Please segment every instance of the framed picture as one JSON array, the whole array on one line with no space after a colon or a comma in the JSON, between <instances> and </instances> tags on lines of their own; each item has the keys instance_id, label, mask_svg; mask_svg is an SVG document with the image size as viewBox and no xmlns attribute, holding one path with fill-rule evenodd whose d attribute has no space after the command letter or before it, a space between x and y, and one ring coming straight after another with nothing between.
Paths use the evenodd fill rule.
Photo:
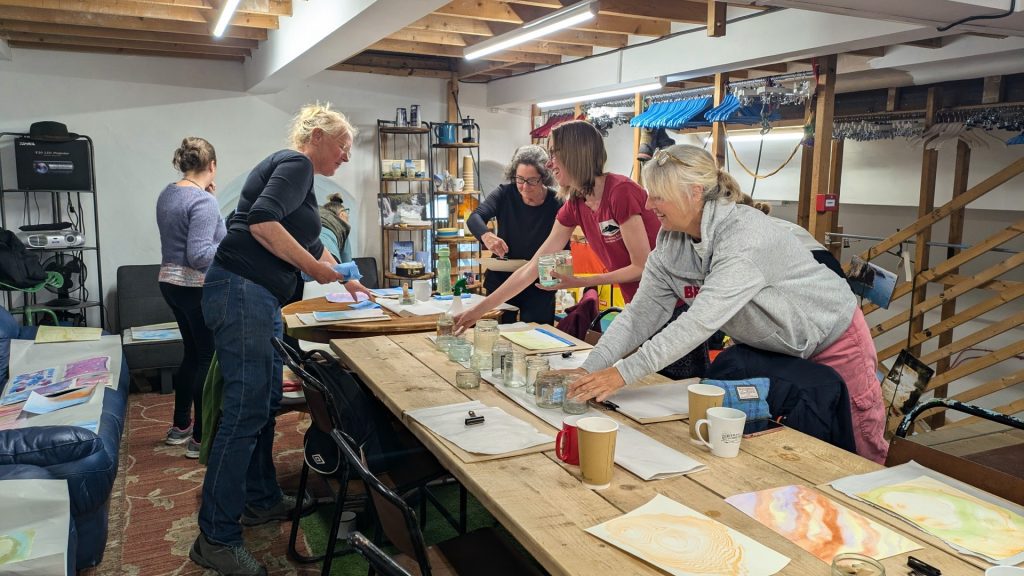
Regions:
<instances>
[{"instance_id":1,"label":"framed picture","mask_svg":"<svg viewBox=\"0 0 1024 576\"><path fill-rule=\"evenodd\" d=\"M911 410L917 403L934 373L934 369L925 364L908 350L904 349L900 353L882 383L883 400L890 405L888 409L890 417L898 417L892 429L898 424L898 419Z\"/></svg>"},{"instance_id":2,"label":"framed picture","mask_svg":"<svg viewBox=\"0 0 1024 576\"><path fill-rule=\"evenodd\" d=\"M852 290L856 294L885 309L889 307L898 277L893 273L858 257L854 256L851 261L847 277Z\"/></svg>"}]
</instances>

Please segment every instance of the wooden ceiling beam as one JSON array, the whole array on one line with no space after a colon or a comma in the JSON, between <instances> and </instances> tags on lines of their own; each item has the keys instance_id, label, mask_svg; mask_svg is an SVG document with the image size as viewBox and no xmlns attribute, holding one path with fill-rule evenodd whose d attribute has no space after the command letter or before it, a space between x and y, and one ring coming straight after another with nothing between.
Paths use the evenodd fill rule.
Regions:
<instances>
[{"instance_id":1,"label":"wooden ceiling beam","mask_svg":"<svg viewBox=\"0 0 1024 576\"><path fill-rule=\"evenodd\" d=\"M372 74L396 76L409 77L417 77L451 79L451 72L446 70L439 70L412 68L395 68L380 66L370 66L357 64L339 63L328 68L328 70L350 72L356 72Z\"/></svg>"},{"instance_id":2,"label":"wooden ceiling beam","mask_svg":"<svg viewBox=\"0 0 1024 576\"><path fill-rule=\"evenodd\" d=\"M525 21L506 3L493 0L454 0L448 4L435 11L434 14L463 17L478 20L504 22L520 25Z\"/></svg>"},{"instance_id":3,"label":"wooden ceiling beam","mask_svg":"<svg viewBox=\"0 0 1024 576\"><path fill-rule=\"evenodd\" d=\"M670 22L651 18L625 17L600 13L597 18L582 23L571 29L577 30L660 37L666 35L670 32ZM530 22L551 13L553 9L528 5L517 4L508 6L525 22Z\"/></svg>"},{"instance_id":4,"label":"wooden ceiling beam","mask_svg":"<svg viewBox=\"0 0 1024 576\"><path fill-rule=\"evenodd\" d=\"M628 40L627 35L602 32L594 32L571 29L567 29L552 33L542 37L541 41L565 44L576 44L614 48L621 48L627 46ZM487 24L495 35L503 34L519 27L508 23L493 22Z\"/></svg>"},{"instance_id":5,"label":"wooden ceiling beam","mask_svg":"<svg viewBox=\"0 0 1024 576\"><path fill-rule=\"evenodd\" d=\"M444 15L430 14L411 24L405 28L420 30L425 30L489 37L495 35L486 21L475 19Z\"/></svg>"},{"instance_id":6,"label":"wooden ceiling beam","mask_svg":"<svg viewBox=\"0 0 1024 576\"><path fill-rule=\"evenodd\" d=\"M426 54L437 56L444 56L462 59L464 50L460 47L445 46L427 43L392 40L384 39L372 45L368 49L388 52ZM541 54L513 51L504 51L483 57L482 59L497 62L528 62L540 64L555 64L561 62L561 56L557 55Z\"/></svg>"},{"instance_id":7,"label":"wooden ceiling beam","mask_svg":"<svg viewBox=\"0 0 1024 576\"><path fill-rule=\"evenodd\" d=\"M877 47L858 50L851 51L846 53L847 54L860 56L872 58L881 57L885 56L886 52L886 47L882 46L883 47Z\"/></svg>"},{"instance_id":8,"label":"wooden ceiling beam","mask_svg":"<svg viewBox=\"0 0 1024 576\"><path fill-rule=\"evenodd\" d=\"M467 45L465 38L460 34L427 30L401 29L388 36L387 39L400 41L421 42L451 46L456 46L463 47Z\"/></svg>"},{"instance_id":9,"label":"wooden ceiling beam","mask_svg":"<svg viewBox=\"0 0 1024 576\"><path fill-rule=\"evenodd\" d=\"M18 48L41 49L49 51L87 52L168 57L182 58L183 57L203 59L224 60L243 62L245 57L239 56L229 56L213 54L197 53L184 54L176 51L171 52L160 50L128 48L115 48L100 46L96 46L85 48L81 47L56 44L42 44L34 42L11 41L10 45Z\"/></svg>"},{"instance_id":10,"label":"wooden ceiling beam","mask_svg":"<svg viewBox=\"0 0 1024 576\"><path fill-rule=\"evenodd\" d=\"M235 12L240 12L258 14L266 14L278 16L292 16L292 5L291 0L241 0ZM211 0L135 0L140 3L190 7L208 9L212 7Z\"/></svg>"},{"instance_id":11,"label":"wooden ceiling beam","mask_svg":"<svg viewBox=\"0 0 1024 576\"><path fill-rule=\"evenodd\" d=\"M510 48L510 50L521 52L530 52L542 54L554 54L575 57L584 57L593 55L593 47L590 45L583 45L554 42L550 40L548 36L541 38L543 39L522 43ZM479 37L472 37L468 39L468 47L486 39Z\"/></svg>"},{"instance_id":12,"label":"wooden ceiling beam","mask_svg":"<svg viewBox=\"0 0 1024 576\"><path fill-rule=\"evenodd\" d=\"M509 66L509 63L500 62L474 61L468 62L463 60L456 63L457 75L458 79L469 78L483 74L487 74L493 71L503 69Z\"/></svg>"},{"instance_id":13,"label":"wooden ceiling beam","mask_svg":"<svg viewBox=\"0 0 1024 576\"><path fill-rule=\"evenodd\" d=\"M599 14L624 17L693 23L707 23L707 5L705 1L677 0L668 1L660 0L601 0L599 7ZM563 4L557 0L507 0L511 4L534 6L556 10L562 8Z\"/></svg>"},{"instance_id":14,"label":"wooden ceiling beam","mask_svg":"<svg viewBox=\"0 0 1024 576\"><path fill-rule=\"evenodd\" d=\"M443 71L447 72L450 76L452 67L450 58L444 57L428 57L369 52L363 52L345 60L342 64L347 64L378 67L424 69Z\"/></svg>"},{"instance_id":15,"label":"wooden ceiling beam","mask_svg":"<svg viewBox=\"0 0 1024 576\"><path fill-rule=\"evenodd\" d=\"M189 43L125 40L102 38L66 36L55 36L17 32L2 32L1 36L12 42L23 42L41 45L59 45L69 47L77 47L87 51L96 47L114 49L135 49L182 54L203 54L243 58L250 55L250 50L243 48L212 46Z\"/></svg>"},{"instance_id":16,"label":"wooden ceiling beam","mask_svg":"<svg viewBox=\"0 0 1024 576\"><path fill-rule=\"evenodd\" d=\"M175 43L186 43L248 49L258 49L258 41L253 39L205 37L187 34L171 33L153 33L148 31L82 26L61 25L31 22L26 22L0 19L0 36L6 31L46 35L55 37L66 36L72 36L123 40L152 41Z\"/></svg>"},{"instance_id":17,"label":"wooden ceiling beam","mask_svg":"<svg viewBox=\"0 0 1024 576\"><path fill-rule=\"evenodd\" d=\"M18 7L0 5L0 20L9 20L64 25L99 27L142 31L178 33L210 37L209 25L205 23L181 22L166 20L97 14ZM261 41L267 39L267 31L264 29L235 26L228 26L223 37L242 38Z\"/></svg>"},{"instance_id":18,"label":"wooden ceiling beam","mask_svg":"<svg viewBox=\"0 0 1024 576\"><path fill-rule=\"evenodd\" d=\"M187 6L152 4L131 0L82 0L78 2L69 2L65 0L0 0L0 6L44 9L58 11L70 11L85 16L96 15L94 14L200 23L208 23L212 8L195 8ZM278 28L278 16L247 13L236 13L231 20L232 26L272 29Z\"/></svg>"}]
</instances>

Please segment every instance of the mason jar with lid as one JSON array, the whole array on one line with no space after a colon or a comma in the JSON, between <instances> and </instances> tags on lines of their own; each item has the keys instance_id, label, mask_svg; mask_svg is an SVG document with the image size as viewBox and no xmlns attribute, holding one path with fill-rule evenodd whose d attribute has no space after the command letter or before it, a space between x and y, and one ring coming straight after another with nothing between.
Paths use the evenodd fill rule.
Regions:
<instances>
[{"instance_id":1,"label":"mason jar with lid","mask_svg":"<svg viewBox=\"0 0 1024 576\"><path fill-rule=\"evenodd\" d=\"M558 280L553 277L552 274L556 267L556 260L554 254L539 256L537 267L538 265L538 275L540 284L544 286L554 286L558 284Z\"/></svg>"}]
</instances>

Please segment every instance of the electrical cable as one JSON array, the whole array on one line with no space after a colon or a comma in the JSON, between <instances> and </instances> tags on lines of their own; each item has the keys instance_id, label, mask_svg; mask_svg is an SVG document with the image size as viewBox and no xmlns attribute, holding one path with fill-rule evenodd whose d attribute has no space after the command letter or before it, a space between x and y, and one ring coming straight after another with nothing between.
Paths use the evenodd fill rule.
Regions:
<instances>
[{"instance_id":1,"label":"electrical cable","mask_svg":"<svg viewBox=\"0 0 1024 576\"><path fill-rule=\"evenodd\" d=\"M739 157L732 143L727 141L728 145L740 167L750 176L756 179L764 179L775 175L787 166L790 161L794 158L796 153L800 148L802 143L798 142L789 156L779 167L772 171L762 175L750 170L742 161Z\"/></svg>"},{"instance_id":2,"label":"electrical cable","mask_svg":"<svg viewBox=\"0 0 1024 576\"><path fill-rule=\"evenodd\" d=\"M754 172L755 175L759 173L760 166L762 158L764 139L764 135L762 134L759 144L759 147L756 165ZM754 194L759 178L755 177L754 176L749 197L753 199ZM795 149L794 154L795 156Z\"/></svg>"},{"instance_id":3,"label":"electrical cable","mask_svg":"<svg viewBox=\"0 0 1024 576\"><path fill-rule=\"evenodd\" d=\"M999 19L1007 17L1014 13L1015 9L1016 0L1010 0L1010 8L1005 12L997 14L985 15L970 16L941 27L937 27L937 31L944 32L956 26L977 20L984 20Z\"/></svg>"}]
</instances>

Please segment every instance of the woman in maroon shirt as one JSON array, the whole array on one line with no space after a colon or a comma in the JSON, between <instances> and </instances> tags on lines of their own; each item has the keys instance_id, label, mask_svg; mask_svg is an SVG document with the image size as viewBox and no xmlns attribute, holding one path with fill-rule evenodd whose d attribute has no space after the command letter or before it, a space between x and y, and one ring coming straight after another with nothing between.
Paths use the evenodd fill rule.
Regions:
<instances>
[{"instance_id":1,"label":"woman in maroon shirt","mask_svg":"<svg viewBox=\"0 0 1024 576\"><path fill-rule=\"evenodd\" d=\"M558 213L550 234L532 259L478 305L456 317L456 330L461 331L472 326L484 313L507 301L538 279L537 262L541 256L555 253L567 244L576 226L581 227L589 244L608 271L604 273L585 277L554 274L560 281L556 286L540 288L551 290L609 284L619 284L627 303L635 294L648 255L655 244L660 225L653 212L644 208L646 193L640 186L625 176L603 172L607 156L601 135L592 125L583 121L570 121L552 129L549 140L549 168L560 188L558 195L565 203Z\"/></svg>"}]
</instances>

